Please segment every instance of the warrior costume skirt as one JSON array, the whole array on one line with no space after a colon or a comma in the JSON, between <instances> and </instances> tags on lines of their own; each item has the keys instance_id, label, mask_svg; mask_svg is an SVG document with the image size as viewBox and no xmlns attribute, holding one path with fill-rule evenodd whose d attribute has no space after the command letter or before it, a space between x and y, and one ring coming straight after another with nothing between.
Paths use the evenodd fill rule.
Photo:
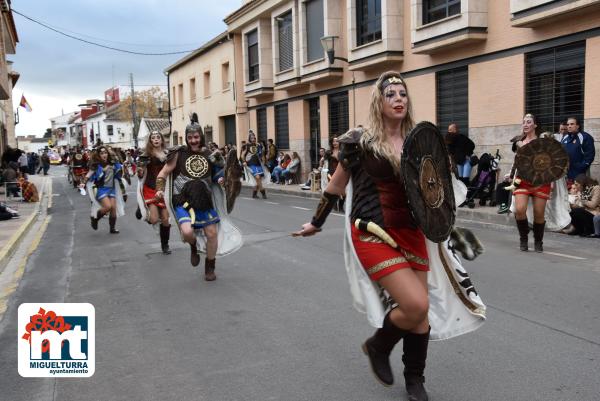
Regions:
<instances>
[{"instance_id":1,"label":"warrior costume skirt","mask_svg":"<svg viewBox=\"0 0 600 401\"><path fill-rule=\"evenodd\" d=\"M100 200L107 197L110 198L116 198L116 192L114 187L98 187L97 189L96 196L96 200Z\"/></svg>"},{"instance_id":2,"label":"warrior costume skirt","mask_svg":"<svg viewBox=\"0 0 600 401\"><path fill-rule=\"evenodd\" d=\"M406 268L423 271L429 271L429 264L425 238L422 231L408 228L386 228L385 230L394 240L398 244L398 248L393 248L378 237L370 233L359 230L352 224L351 231L352 241L358 258L371 280L376 281L398 270Z\"/></svg>"},{"instance_id":3,"label":"warrior costume skirt","mask_svg":"<svg viewBox=\"0 0 600 401\"><path fill-rule=\"evenodd\" d=\"M251 171L253 176L259 176L263 177L264 176L264 172L262 166L260 165L248 165L248 167Z\"/></svg>"},{"instance_id":4,"label":"warrior costume skirt","mask_svg":"<svg viewBox=\"0 0 600 401\"><path fill-rule=\"evenodd\" d=\"M518 188L513 191L514 195L525 195L547 200L550 199L551 189L551 185L550 183L538 186L534 186L526 180L522 179L520 184L519 184Z\"/></svg>"},{"instance_id":5,"label":"warrior costume skirt","mask_svg":"<svg viewBox=\"0 0 600 401\"><path fill-rule=\"evenodd\" d=\"M153 204L162 209L167 207L166 206L163 200L160 200L160 201L155 198L156 190L144 184L143 189L143 197L146 204L147 205L149 205Z\"/></svg>"},{"instance_id":6,"label":"warrior costume skirt","mask_svg":"<svg viewBox=\"0 0 600 401\"><path fill-rule=\"evenodd\" d=\"M220 221L219 215L215 209L210 209L202 211L196 211L190 207L186 207L187 203L182 206L176 206L174 210L178 224L186 223L187 222L191 223L193 228L196 229L202 228L210 225L219 223Z\"/></svg>"}]
</instances>

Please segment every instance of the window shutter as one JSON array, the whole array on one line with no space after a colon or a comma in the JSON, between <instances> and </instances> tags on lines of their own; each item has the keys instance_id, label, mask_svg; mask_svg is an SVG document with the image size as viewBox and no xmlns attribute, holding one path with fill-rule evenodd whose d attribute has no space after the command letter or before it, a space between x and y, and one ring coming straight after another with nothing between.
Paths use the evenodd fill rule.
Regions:
<instances>
[{"instance_id":1,"label":"window shutter","mask_svg":"<svg viewBox=\"0 0 600 401\"><path fill-rule=\"evenodd\" d=\"M437 124L443 134L450 123L456 123L461 133L468 136L468 66L436 73L436 90Z\"/></svg>"}]
</instances>

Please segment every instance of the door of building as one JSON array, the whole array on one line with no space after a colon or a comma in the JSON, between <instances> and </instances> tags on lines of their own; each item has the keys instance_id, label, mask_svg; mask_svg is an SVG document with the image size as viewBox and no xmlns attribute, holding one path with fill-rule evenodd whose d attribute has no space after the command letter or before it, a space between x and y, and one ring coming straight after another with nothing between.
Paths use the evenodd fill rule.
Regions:
<instances>
[{"instance_id":1,"label":"door of building","mask_svg":"<svg viewBox=\"0 0 600 401\"><path fill-rule=\"evenodd\" d=\"M229 116L223 117L224 121L225 131L225 144L219 144L221 147L227 144L231 144L235 145L237 144L236 139L236 126L235 115L231 115Z\"/></svg>"},{"instance_id":2,"label":"door of building","mask_svg":"<svg viewBox=\"0 0 600 401\"><path fill-rule=\"evenodd\" d=\"M309 119L310 141L310 160L312 168L317 168L319 163L319 150L321 146L320 141L320 107L319 98L313 98L308 100L309 106Z\"/></svg>"}]
</instances>

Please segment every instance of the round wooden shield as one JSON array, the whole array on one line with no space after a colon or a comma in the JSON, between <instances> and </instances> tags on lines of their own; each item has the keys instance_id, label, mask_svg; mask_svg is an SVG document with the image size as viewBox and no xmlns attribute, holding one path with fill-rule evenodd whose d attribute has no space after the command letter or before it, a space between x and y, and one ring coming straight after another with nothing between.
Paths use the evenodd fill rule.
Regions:
<instances>
[{"instance_id":1,"label":"round wooden shield","mask_svg":"<svg viewBox=\"0 0 600 401\"><path fill-rule=\"evenodd\" d=\"M404 141L401 167L408 203L413 217L427 238L434 242L444 242L449 236L455 221L456 208L453 189L452 185L450 159L444 140L437 127L429 122L421 122L414 127Z\"/></svg>"},{"instance_id":2,"label":"round wooden shield","mask_svg":"<svg viewBox=\"0 0 600 401\"><path fill-rule=\"evenodd\" d=\"M515 156L515 165L518 176L536 186L547 184L559 179L563 177L567 172L569 164L569 158L567 152L560 143L552 138L538 138L519 148Z\"/></svg>"},{"instance_id":3,"label":"round wooden shield","mask_svg":"<svg viewBox=\"0 0 600 401\"><path fill-rule=\"evenodd\" d=\"M227 212L231 213L234 207L235 201L241 190L241 183L242 169L239 163L236 149L231 149L227 155L225 165L224 183L226 196L226 202Z\"/></svg>"}]
</instances>

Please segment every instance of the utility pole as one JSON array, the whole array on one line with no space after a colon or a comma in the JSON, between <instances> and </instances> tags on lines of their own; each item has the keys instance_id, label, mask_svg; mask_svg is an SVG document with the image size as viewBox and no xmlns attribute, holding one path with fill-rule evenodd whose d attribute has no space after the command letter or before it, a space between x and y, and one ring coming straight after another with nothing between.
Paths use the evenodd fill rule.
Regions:
<instances>
[{"instance_id":1,"label":"utility pole","mask_svg":"<svg viewBox=\"0 0 600 401\"><path fill-rule=\"evenodd\" d=\"M133 73L130 73L131 98L131 108L133 124L133 131L134 147L137 148L138 146L138 129L137 127L138 121L136 113L135 96L134 88Z\"/></svg>"}]
</instances>

